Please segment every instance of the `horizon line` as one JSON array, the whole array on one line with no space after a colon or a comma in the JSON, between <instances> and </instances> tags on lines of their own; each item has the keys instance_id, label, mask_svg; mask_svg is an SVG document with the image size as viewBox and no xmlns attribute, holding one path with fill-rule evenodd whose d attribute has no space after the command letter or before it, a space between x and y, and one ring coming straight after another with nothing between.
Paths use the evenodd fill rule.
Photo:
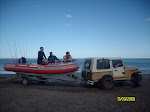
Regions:
<instances>
[{"instance_id":1,"label":"horizon line","mask_svg":"<svg viewBox=\"0 0 150 112\"><path fill-rule=\"evenodd\" d=\"M137 57L133 58L124 58L126 57L122 58L122 59L150 59L150 58L143 57L135 58ZM1 59L12 59L16 60L16 58L4 58L0 58ZM120 58L122 57L103 57L106 58ZM36 58L25 58L28 59L38 59ZM76 59L86 59L84 58L73 58ZM85 57L88 58L96 58L94 57ZM17 59L21 59L19 58L17 58ZM64 58L59 58L62 59ZM102 57L101 56L101 58L102 58Z\"/></svg>"}]
</instances>

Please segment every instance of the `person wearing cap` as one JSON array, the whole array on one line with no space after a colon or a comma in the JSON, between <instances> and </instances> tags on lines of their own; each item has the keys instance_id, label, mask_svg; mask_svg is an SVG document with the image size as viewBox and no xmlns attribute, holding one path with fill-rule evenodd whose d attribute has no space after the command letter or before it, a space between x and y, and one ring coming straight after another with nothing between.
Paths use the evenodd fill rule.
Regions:
<instances>
[{"instance_id":1,"label":"person wearing cap","mask_svg":"<svg viewBox=\"0 0 150 112\"><path fill-rule=\"evenodd\" d=\"M52 52L50 52L50 56L48 58L48 62L51 63L55 63L55 60L59 60L55 55L54 56Z\"/></svg>"},{"instance_id":2,"label":"person wearing cap","mask_svg":"<svg viewBox=\"0 0 150 112\"><path fill-rule=\"evenodd\" d=\"M40 52L39 50L38 55L37 64L43 64L42 59L43 61L43 56L46 60L46 57L44 51L43 53L44 49L43 47L40 47Z\"/></svg>"},{"instance_id":3,"label":"person wearing cap","mask_svg":"<svg viewBox=\"0 0 150 112\"><path fill-rule=\"evenodd\" d=\"M70 52L66 52L66 55L62 58L65 60L73 60L72 55L71 57Z\"/></svg>"}]
</instances>

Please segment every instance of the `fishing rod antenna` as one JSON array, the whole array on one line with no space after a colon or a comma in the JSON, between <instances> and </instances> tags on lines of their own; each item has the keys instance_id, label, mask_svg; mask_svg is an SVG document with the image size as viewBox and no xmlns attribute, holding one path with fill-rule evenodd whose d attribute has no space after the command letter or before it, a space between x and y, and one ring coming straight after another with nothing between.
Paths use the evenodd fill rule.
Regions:
<instances>
[{"instance_id":1,"label":"fishing rod antenna","mask_svg":"<svg viewBox=\"0 0 150 112\"><path fill-rule=\"evenodd\" d=\"M23 57L22 52L18 41L18 44L20 51L22 57Z\"/></svg>"},{"instance_id":2,"label":"fishing rod antenna","mask_svg":"<svg viewBox=\"0 0 150 112\"><path fill-rule=\"evenodd\" d=\"M13 55L12 54L8 41L7 42L9 49L13 62L14 63Z\"/></svg>"}]
</instances>

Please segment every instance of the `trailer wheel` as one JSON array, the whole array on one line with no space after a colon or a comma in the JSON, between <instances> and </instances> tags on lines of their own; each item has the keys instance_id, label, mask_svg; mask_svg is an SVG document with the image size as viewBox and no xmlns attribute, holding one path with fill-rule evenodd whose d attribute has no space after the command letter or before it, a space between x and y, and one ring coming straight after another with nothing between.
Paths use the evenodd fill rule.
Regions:
<instances>
[{"instance_id":1,"label":"trailer wheel","mask_svg":"<svg viewBox=\"0 0 150 112\"><path fill-rule=\"evenodd\" d=\"M105 90L107 90L112 89L114 85L114 81L112 77L110 76L105 76L99 81L98 86Z\"/></svg>"},{"instance_id":2,"label":"trailer wheel","mask_svg":"<svg viewBox=\"0 0 150 112\"><path fill-rule=\"evenodd\" d=\"M138 87L142 85L142 75L140 74L138 74L134 76L134 84L137 88Z\"/></svg>"},{"instance_id":3,"label":"trailer wheel","mask_svg":"<svg viewBox=\"0 0 150 112\"><path fill-rule=\"evenodd\" d=\"M28 78L29 77L23 77L22 79L22 83L24 86L28 86L30 82Z\"/></svg>"}]
</instances>

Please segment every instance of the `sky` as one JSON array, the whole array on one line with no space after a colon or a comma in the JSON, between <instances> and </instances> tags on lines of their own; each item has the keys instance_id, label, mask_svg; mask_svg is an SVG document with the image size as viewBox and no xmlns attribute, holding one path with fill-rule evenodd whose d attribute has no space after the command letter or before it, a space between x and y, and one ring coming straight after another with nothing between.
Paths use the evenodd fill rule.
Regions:
<instances>
[{"instance_id":1,"label":"sky","mask_svg":"<svg viewBox=\"0 0 150 112\"><path fill-rule=\"evenodd\" d=\"M37 58L38 52L41 46L45 47L44 48L44 52L48 58L49 52L53 52L53 54L60 58L62 58L68 50L70 52L73 58L100 57L110 57L133 58L150 58L150 0L0 0L0 58L19 58L24 55L27 58Z\"/></svg>"}]
</instances>

